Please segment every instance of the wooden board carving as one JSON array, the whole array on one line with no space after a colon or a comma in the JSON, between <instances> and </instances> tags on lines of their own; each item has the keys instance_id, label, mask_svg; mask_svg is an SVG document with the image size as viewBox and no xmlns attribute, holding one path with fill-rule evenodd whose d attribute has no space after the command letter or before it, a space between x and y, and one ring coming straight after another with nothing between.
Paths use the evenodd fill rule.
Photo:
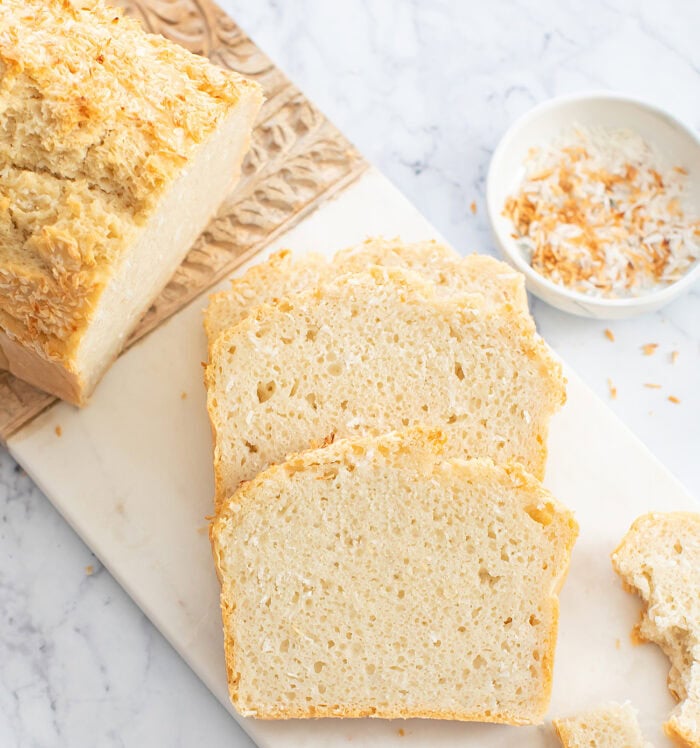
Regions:
<instances>
[{"instance_id":1,"label":"wooden board carving","mask_svg":"<svg viewBox=\"0 0 700 748\"><path fill-rule=\"evenodd\" d=\"M238 266L329 198L341 191L367 168L367 164L349 142L303 95L222 10L209 0L114 0L130 14L140 19L150 31L162 34L195 52L258 81L264 88L266 100L254 132L252 147L244 164L241 180L224 202L217 215L196 243L175 275L148 312L132 336L130 344L147 333ZM54 397L30 386L5 371L0 371L0 439L4 440L55 401Z\"/></svg>"}]
</instances>

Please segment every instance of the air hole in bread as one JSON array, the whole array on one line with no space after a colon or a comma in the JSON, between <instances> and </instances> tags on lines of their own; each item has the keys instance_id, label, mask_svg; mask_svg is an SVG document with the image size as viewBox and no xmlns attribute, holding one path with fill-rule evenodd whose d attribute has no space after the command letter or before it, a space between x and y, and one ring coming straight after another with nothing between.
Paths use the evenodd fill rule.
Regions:
<instances>
[{"instance_id":1,"label":"air hole in bread","mask_svg":"<svg viewBox=\"0 0 700 748\"><path fill-rule=\"evenodd\" d=\"M275 392L276 388L276 382L272 380L265 383L259 382L257 386L257 395L259 403L263 403L270 399Z\"/></svg>"}]
</instances>

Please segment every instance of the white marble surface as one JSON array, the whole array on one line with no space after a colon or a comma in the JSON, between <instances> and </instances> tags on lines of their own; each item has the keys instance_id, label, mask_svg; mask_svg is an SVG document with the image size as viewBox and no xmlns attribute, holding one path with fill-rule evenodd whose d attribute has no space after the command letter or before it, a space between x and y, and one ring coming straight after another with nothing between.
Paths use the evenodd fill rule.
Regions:
<instances>
[{"instance_id":1,"label":"white marble surface","mask_svg":"<svg viewBox=\"0 0 700 748\"><path fill-rule=\"evenodd\" d=\"M700 26L700 5L694 0L667 2L588 2L585 13L575 11L573 3L496 1L483 3L448 0L325 3L321 0L274 1L229 0L221 3L352 139L462 251L492 251L483 203L484 181L490 153L509 122L536 102L556 94L588 88L612 88L644 96L664 105L696 127L700 127L700 56L692 31ZM239 729L5 453L0 456L0 746L132 746L249 745ZM536 303L533 309L543 335L597 392L607 398L609 377L619 392L611 407L696 496L700 494L700 292L696 290L659 314L611 325L617 340L612 344L603 335L605 324L575 319ZM660 344L655 356L643 356L639 346L651 342ZM643 382L661 383L662 390L645 389ZM680 352L676 365L669 363L672 349ZM475 217L467 208L473 199L478 207ZM665 399L672 394L682 400L678 406Z\"/></svg>"}]
</instances>

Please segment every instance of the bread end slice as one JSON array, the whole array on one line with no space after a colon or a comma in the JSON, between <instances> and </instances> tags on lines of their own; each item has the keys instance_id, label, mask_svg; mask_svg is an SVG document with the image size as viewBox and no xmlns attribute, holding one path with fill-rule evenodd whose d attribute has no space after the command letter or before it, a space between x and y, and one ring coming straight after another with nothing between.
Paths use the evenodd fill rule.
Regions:
<instances>
[{"instance_id":1,"label":"bread end slice","mask_svg":"<svg viewBox=\"0 0 700 748\"><path fill-rule=\"evenodd\" d=\"M668 688L679 703L664 726L669 735L691 746L700 746L700 514L687 512L648 513L637 519L612 555L613 566L627 588L639 595L644 605L641 619L635 631L639 640L655 642L669 658L671 665L668 680Z\"/></svg>"}]
</instances>

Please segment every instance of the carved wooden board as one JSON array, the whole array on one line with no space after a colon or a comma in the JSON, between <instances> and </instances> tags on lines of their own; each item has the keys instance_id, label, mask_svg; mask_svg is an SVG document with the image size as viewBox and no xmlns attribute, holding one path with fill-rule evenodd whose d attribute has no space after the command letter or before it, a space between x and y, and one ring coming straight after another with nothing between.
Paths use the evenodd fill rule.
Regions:
<instances>
[{"instance_id":1,"label":"carved wooden board","mask_svg":"<svg viewBox=\"0 0 700 748\"><path fill-rule=\"evenodd\" d=\"M266 99L253 135L252 147L244 164L241 179L233 192L226 198L216 216L194 246L175 275L148 312L130 339L129 344L146 334L328 199L344 189L367 168L367 164L347 140L302 94L221 9L209 0L114 0L130 14L140 19L149 30L163 35L223 66L232 68L263 85ZM2 442L55 401L54 397L30 386L5 371L0 371L0 438Z\"/></svg>"}]
</instances>

